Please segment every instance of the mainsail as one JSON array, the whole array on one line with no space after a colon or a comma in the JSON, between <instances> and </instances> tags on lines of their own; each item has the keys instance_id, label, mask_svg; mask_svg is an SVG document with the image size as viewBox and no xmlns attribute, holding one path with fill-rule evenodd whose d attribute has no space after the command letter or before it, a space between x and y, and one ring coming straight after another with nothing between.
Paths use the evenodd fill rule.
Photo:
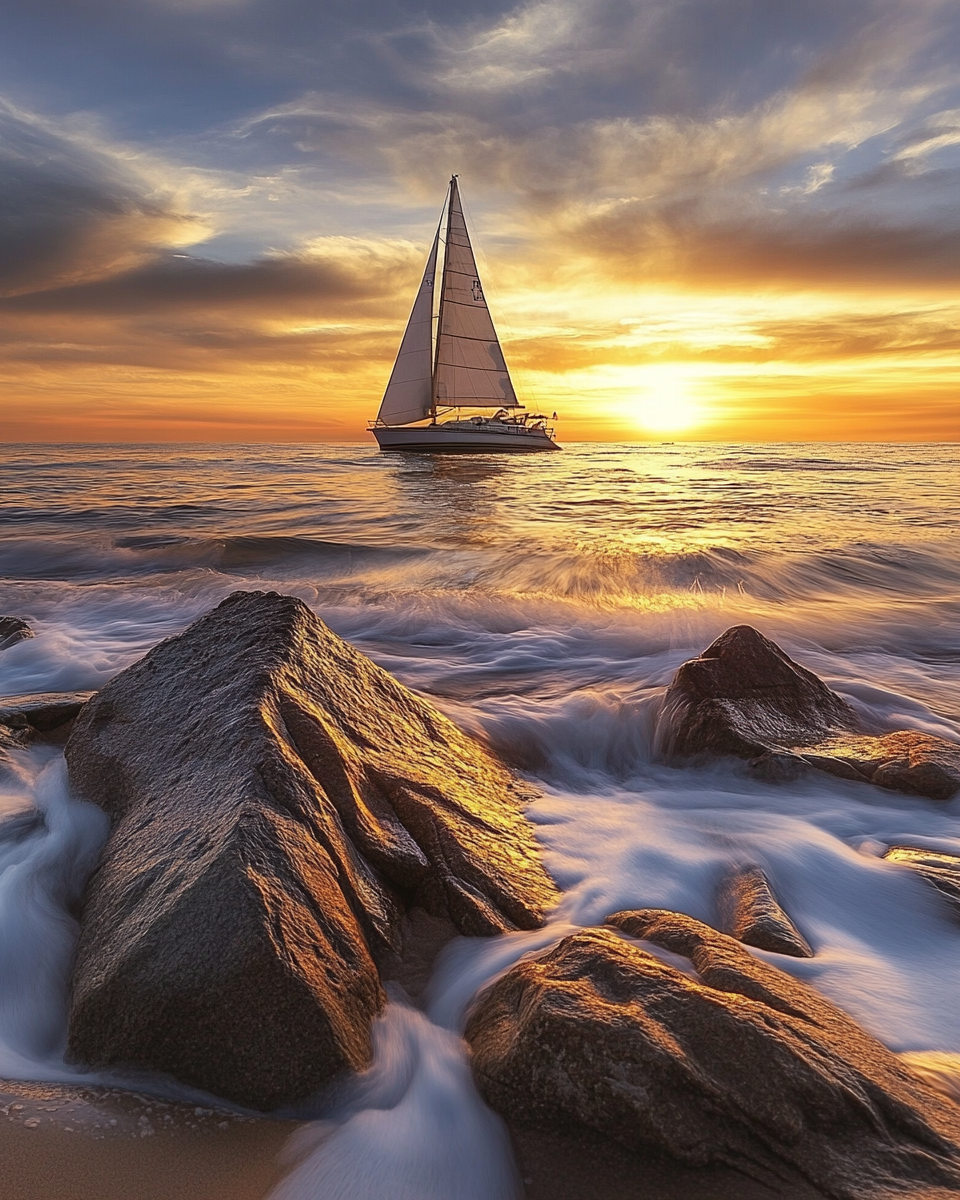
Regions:
<instances>
[{"instance_id":1,"label":"mainsail","mask_svg":"<svg viewBox=\"0 0 960 1200\"><path fill-rule=\"evenodd\" d=\"M378 421L391 425L402 425L420 420L430 415L433 409L432 380L432 342L433 296L440 231L439 225L420 286L378 414Z\"/></svg>"},{"instance_id":2,"label":"mainsail","mask_svg":"<svg viewBox=\"0 0 960 1200\"><path fill-rule=\"evenodd\" d=\"M445 258L441 291L434 377L434 404L438 407L522 407L517 399L483 292L463 215L457 179L454 175L450 187Z\"/></svg>"}]
</instances>

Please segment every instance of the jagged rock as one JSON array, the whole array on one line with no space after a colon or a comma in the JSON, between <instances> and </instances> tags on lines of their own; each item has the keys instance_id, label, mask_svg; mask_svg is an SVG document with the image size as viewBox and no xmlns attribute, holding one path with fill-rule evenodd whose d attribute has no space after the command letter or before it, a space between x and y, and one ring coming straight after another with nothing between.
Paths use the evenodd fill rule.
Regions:
<instances>
[{"instance_id":1,"label":"jagged rock","mask_svg":"<svg viewBox=\"0 0 960 1200\"><path fill-rule=\"evenodd\" d=\"M836 1200L864 1200L908 1193L945 1199L960 1190L960 1109L931 1088L838 1009L803 984L755 958L735 940L681 914L650 910L619 914L609 919L625 932L690 961L689 974L609 929L588 930L567 938L545 954L516 964L481 998L467 1025L478 1086L489 1103L516 1126L590 1128L639 1153L650 1144L689 1164L720 1163L769 1178L794 1171Z\"/></svg>"},{"instance_id":2,"label":"jagged rock","mask_svg":"<svg viewBox=\"0 0 960 1200\"><path fill-rule=\"evenodd\" d=\"M950 903L956 914L960 916L960 857L904 846L890 846L882 856L889 861L909 867L937 889Z\"/></svg>"},{"instance_id":3,"label":"jagged rock","mask_svg":"<svg viewBox=\"0 0 960 1200\"><path fill-rule=\"evenodd\" d=\"M756 865L735 870L722 879L717 895L718 912L721 930L743 943L764 950L796 957L813 957L813 950L778 902L763 870Z\"/></svg>"},{"instance_id":4,"label":"jagged rock","mask_svg":"<svg viewBox=\"0 0 960 1200\"><path fill-rule=\"evenodd\" d=\"M33 638L35 634L26 622L20 618L9 616L0 616L0 651L8 649L22 640Z\"/></svg>"},{"instance_id":5,"label":"jagged rock","mask_svg":"<svg viewBox=\"0 0 960 1200\"><path fill-rule=\"evenodd\" d=\"M418 906L469 935L535 927L558 894L542 868L514 781L476 742L328 629L300 600L271 593L236 593L180 635L161 644L106 686L83 710L65 750L75 792L101 805L115 821L110 838L84 898L69 1027L69 1056L92 1067L133 1066L164 1072L232 1100L265 1110L303 1098L342 1071L365 1066L370 1054L369 1024L384 1000L373 958L403 953L403 909Z\"/></svg>"},{"instance_id":6,"label":"jagged rock","mask_svg":"<svg viewBox=\"0 0 960 1200\"><path fill-rule=\"evenodd\" d=\"M831 731L852 729L857 718L848 704L829 690L817 676L792 661L777 645L749 626L735 626L723 633L699 657L682 664L665 695L658 734L663 752L670 757L707 753L727 754L750 758L770 751L820 743Z\"/></svg>"},{"instance_id":7,"label":"jagged rock","mask_svg":"<svg viewBox=\"0 0 960 1200\"><path fill-rule=\"evenodd\" d=\"M777 645L749 626L737 626L727 630L698 657L683 664L665 693L657 728L657 747L668 761L707 754L730 755L750 760L756 775L768 782L786 782L813 768L847 779L870 782L889 789L946 801L960 790L960 745L916 731L901 731L873 737L862 732L855 711L811 672L792 661Z\"/></svg>"}]
</instances>

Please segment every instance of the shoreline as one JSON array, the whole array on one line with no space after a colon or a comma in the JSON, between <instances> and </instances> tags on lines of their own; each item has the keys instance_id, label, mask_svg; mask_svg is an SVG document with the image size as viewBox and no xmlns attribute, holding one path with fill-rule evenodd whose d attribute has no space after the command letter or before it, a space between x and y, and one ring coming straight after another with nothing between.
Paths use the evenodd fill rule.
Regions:
<instances>
[{"instance_id":1,"label":"shoreline","mask_svg":"<svg viewBox=\"0 0 960 1200\"><path fill-rule=\"evenodd\" d=\"M167 1101L117 1088L104 1089L2 1080L0 1084L0 1159L3 1163L3 1200L264 1200L286 1172L280 1161L282 1149L300 1123L263 1117L257 1118L197 1104Z\"/></svg>"}]
</instances>

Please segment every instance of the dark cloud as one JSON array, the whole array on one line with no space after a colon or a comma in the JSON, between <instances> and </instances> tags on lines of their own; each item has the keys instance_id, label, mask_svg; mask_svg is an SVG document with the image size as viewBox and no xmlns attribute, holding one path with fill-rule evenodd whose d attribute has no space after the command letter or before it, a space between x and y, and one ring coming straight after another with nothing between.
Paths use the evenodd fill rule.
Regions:
<instances>
[{"instance_id":1,"label":"dark cloud","mask_svg":"<svg viewBox=\"0 0 960 1200\"><path fill-rule=\"evenodd\" d=\"M0 104L0 294L46 286L57 281L116 270L160 243L174 241L193 221L189 216L175 212L166 198L149 195L150 187L108 155L83 145L78 139L61 136L40 121Z\"/></svg>"},{"instance_id":2,"label":"dark cloud","mask_svg":"<svg viewBox=\"0 0 960 1200\"><path fill-rule=\"evenodd\" d=\"M700 202L687 200L662 205L627 204L590 217L564 232L564 244L623 279L641 279L685 285L858 288L868 283L890 287L915 285L954 286L960 281L960 221L955 213L940 213L937 219L918 224L850 210L822 211L798 205L762 208L758 204L739 215L714 215Z\"/></svg>"},{"instance_id":3,"label":"dark cloud","mask_svg":"<svg viewBox=\"0 0 960 1200\"><path fill-rule=\"evenodd\" d=\"M148 313L162 314L172 309L197 312L250 308L268 317L292 314L346 315L371 304L383 310L407 284L412 286L421 255L410 247L397 246L381 248L346 239L336 242L336 254L319 252L312 256L289 255L264 258L245 264L226 264L195 258L166 256L103 280L35 291L0 301L0 310L12 314L74 314L127 316Z\"/></svg>"}]
</instances>

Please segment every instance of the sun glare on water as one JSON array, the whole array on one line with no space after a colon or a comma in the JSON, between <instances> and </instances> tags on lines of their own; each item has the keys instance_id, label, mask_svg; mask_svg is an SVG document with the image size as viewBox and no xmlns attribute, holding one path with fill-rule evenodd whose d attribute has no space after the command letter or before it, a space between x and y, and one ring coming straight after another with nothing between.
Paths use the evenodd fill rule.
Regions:
<instances>
[{"instance_id":1,"label":"sun glare on water","mask_svg":"<svg viewBox=\"0 0 960 1200\"><path fill-rule=\"evenodd\" d=\"M648 368L643 372L642 391L634 406L635 420L645 431L652 433L678 433L686 431L701 423L705 415L703 406L693 393L690 381L679 372L668 368Z\"/></svg>"}]
</instances>

